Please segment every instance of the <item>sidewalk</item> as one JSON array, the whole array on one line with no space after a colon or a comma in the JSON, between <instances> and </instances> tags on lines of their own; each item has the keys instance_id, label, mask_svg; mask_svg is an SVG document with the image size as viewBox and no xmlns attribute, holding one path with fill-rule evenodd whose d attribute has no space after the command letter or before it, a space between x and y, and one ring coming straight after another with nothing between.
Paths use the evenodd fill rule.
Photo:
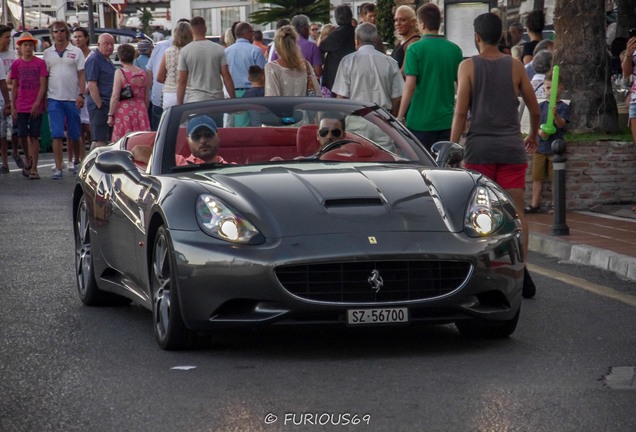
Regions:
<instances>
[{"instance_id":1,"label":"sidewalk","mask_svg":"<svg viewBox=\"0 0 636 432\"><path fill-rule=\"evenodd\" d=\"M618 206L600 206L594 209L599 212L581 211L573 211L566 214L566 224L569 228L569 235L552 235L552 229L554 216L549 214L526 214L529 226L529 250L577 263L611 271L622 277L636 281L636 214L631 210L633 204Z\"/></svg>"}]
</instances>

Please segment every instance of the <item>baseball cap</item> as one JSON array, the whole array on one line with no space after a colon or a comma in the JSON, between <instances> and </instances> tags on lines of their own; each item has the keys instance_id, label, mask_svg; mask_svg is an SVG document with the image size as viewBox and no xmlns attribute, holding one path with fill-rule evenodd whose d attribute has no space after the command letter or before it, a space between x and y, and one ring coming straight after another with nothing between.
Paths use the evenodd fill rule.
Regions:
<instances>
[{"instance_id":1,"label":"baseball cap","mask_svg":"<svg viewBox=\"0 0 636 432\"><path fill-rule=\"evenodd\" d=\"M217 132L217 126L214 120L208 116L203 115L192 118L188 122L187 131L189 136L195 131L200 128L204 127L209 129L215 133Z\"/></svg>"},{"instance_id":2,"label":"baseball cap","mask_svg":"<svg viewBox=\"0 0 636 432\"><path fill-rule=\"evenodd\" d=\"M135 38L138 39L144 39L145 37L144 33L142 32L137 32Z\"/></svg>"},{"instance_id":3,"label":"baseball cap","mask_svg":"<svg viewBox=\"0 0 636 432\"><path fill-rule=\"evenodd\" d=\"M138 41L137 48L138 52L141 54L148 54L150 51L152 46L150 42L147 40L143 40L139 42Z\"/></svg>"},{"instance_id":4,"label":"baseball cap","mask_svg":"<svg viewBox=\"0 0 636 432\"><path fill-rule=\"evenodd\" d=\"M31 42L37 45L38 41L38 40L33 37L31 33L27 32L23 32L20 36L18 40L16 42L17 45L21 45L21 43L26 42Z\"/></svg>"}]
</instances>

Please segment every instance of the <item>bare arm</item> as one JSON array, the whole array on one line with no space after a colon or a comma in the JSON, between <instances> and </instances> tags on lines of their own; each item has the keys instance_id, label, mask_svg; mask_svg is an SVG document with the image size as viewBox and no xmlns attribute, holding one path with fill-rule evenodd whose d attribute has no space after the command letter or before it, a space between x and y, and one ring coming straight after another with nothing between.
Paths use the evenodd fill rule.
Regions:
<instances>
[{"instance_id":1,"label":"bare arm","mask_svg":"<svg viewBox=\"0 0 636 432\"><path fill-rule=\"evenodd\" d=\"M157 74L157 82L161 83L165 83L166 75L167 75L166 60L166 56L164 55L160 63Z\"/></svg>"},{"instance_id":2,"label":"bare arm","mask_svg":"<svg viewBox=\"0 0 636 432\"><path fill-rule=\"evenodd\" d=\"M405 81L403 93L400 103L397 117L400 119L405 117L411 102L416 86L417 77L413 75L407 75Z\"/></svg>"},{"instance_id":3,"label":"bare arm","mask_svg":"<svg viewBox=\"0 0 636 432\"><path fill-rule=\"evenodd\" d=\"M231 75L229 70L229 66L227 65L222 65L221 68L221 74L223 78L223 81L228 93L230 96L230 98L236 98L234 83Z\"/></svg>"},{"instance_id":4,"label":"bare arm","mask_svg":"<svg viewBox=\"0 0 636 432\"><path fill-rule=\"evenodd\" d=\"M538 140L538 134L540 123L540 109L534 91L523 66L517 62L513 62L513 76L514 82L519 82L520 93L525 104L528 109L530 116L530 130L525 140L526 150L533 153L536 148Z\"/></svg>"},{"instance_id":5,"label":"bare arm","mask_svg":"<svg viewBox=\"0 0 636 432\"><path fill-rule=\"evenodd\" d=\"M624 77L628 78L632 76L633 70L633 55L636 48L636 37L632 37L634 38L630 38L627 44L625 55L625 57L621 64Z\"/></svg>"},{"instance_id":6,"label":"bare arm","mask_svg":"<svg viewBox=\"0 0 636 432\"><path fill-rule=\"evenodd\" d=\"M103 102L99 93L99 90L96 81L88 81L88 87L91 97L95 103L97 107L97 108L101 108Z\"/></svg>"},{"instance_id":7,"label":"bare arm","mask_svg":"<svg viewBox=\"0 0 636 432\"><path fill-rule=\"evenodd\" d=\"M121 90L122 85L120 75L122 73L121 70L116 70L114 78L113 89L110 101L109 111L107 123L111 127L114 123L113 117L117 108L119 101L119 97Z\"/></svg>"},{"instance_id":8,"label":"bare arm","mask_svg":"<svg viewBox=\"0 0 636 432\"><path fill-rule=\"evenodd\" d=\"M40 87L35 101L32 108L31 113L32 117L37 117L41 114L40 107L45 97L47 91L48 81L48 77L44 76L40 76Z\"/></svg>"},{"instance_id":9,"label":"bare arm","mask_svg":"<svg viewBox=\"0 0 636 432\"><path fill-rule=\"evenodd\" d=\"M4 108L4 112L0 114L0 115L4 115L9 111L11 116L15 121L17 118L17 110L15 105L17 98L17 89L18 85L17 80L13 79L8 81L11 83L11 99L9 99L9 93L6 80L0 81L0 89L4 98L5 102Z\"/></svg>"},{"instance_id":10,"label":"bare arm","mask_svg":"<svg viewBox=\"0 0 636 432\"><path fill-rule=\"evenodd\" d=\"M78 71L78 79L79 85L78 92L76 98L76 104L77 108L82 108L85 102L83 95L85 94L86 85L85 78L85 72L83 69Z\"/></svg>"},{"instance_id":11,"label":"bare arm","mask_svg":"<svg viewBox=\"0 0 636 432\"><path fill-rule=\"evenodd\" d=\"M457 95L451 130L450 141L457 143L460 141L461 136L465 129L469 108L470 110L470 97L472 90L472 76L474 70L472 60L469 59L462 62L458 69Z\"/></svg>"},{"instance_id":12,"label":"bare arm","mask_svg":"<svg viewBox=\"0 0 636 432\"><path fill-rule=\"evenodd\" d=\"M177 87L177 104L180 105L184 103L184 101L186 90L186 86L188 78L188 72L186 71L178 70Z\"/></svg>"},{"instance_id":13,"label":"bare arm","mask_svg":"<svg viewBox=\"0 0 636 432\"><path fill-rule=\"evenodd\" d=\"M391 110L391 114L395 116L397 116L400 108L402 98L400 95L399 97L393 98L391 100L392 105Z\"/></svg>"}]
</instances>

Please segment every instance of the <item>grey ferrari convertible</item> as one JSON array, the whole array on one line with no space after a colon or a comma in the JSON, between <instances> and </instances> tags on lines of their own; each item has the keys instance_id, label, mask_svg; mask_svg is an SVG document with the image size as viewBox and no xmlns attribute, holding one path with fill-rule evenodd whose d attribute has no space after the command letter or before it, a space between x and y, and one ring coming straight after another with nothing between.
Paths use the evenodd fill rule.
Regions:
<instances>
[{"instance_id":1,"label":"grey ferrari convertible","mask_svg":"<svg viewBox=\"0 0 636 432\"><path fill-rule=\"evenodd\" d=\"M455 324L461 334L480 337L506 337L514 332L519 318L524 271L520 220L511 200L495 183L478 173L456 168L462 157L462 147L448 142L436 143L434 158L396 118L375 105L335 99L267 97L200 102L175 106L165 111L157 132L133 132L111 145L93 150L82 163L73 195L76 279L81 302L93 306L134 301L150 310L157 342L164 350L189 348L200 334L222 331L228 327L273 324L339 324L352 327L401 326L423 323Z\"/></svg>"}]
</instances>

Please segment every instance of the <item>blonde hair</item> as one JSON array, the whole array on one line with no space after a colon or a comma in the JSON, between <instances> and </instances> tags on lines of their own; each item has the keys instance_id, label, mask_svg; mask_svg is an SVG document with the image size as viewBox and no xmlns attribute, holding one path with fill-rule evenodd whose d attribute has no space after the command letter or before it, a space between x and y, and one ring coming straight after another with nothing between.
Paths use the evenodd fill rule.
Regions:
<instances>
[{"instance_id":1,"label":"blonde hair","mask_svg":"<svg viewBox=\"0 0 636 432\"><path fill-rule=\"evenodd\" d=\"M298 35L294 28L287 24L276 31L274 42L276 51L278 55L290 69L301 70L305 70L304 60L297 45Z\"/></svg>"},{"instance_id":2,"label":"blonde hair","mask_svg":"<svg viewBox=\"0 0 636 432\"><path fill-rule=\"evenodd\" d=\"M321 45L320 44L335 28L336 27L332 24L328 23L324 25L323 25L320 32L317 43L317 45Z\"/></svg>"},{"instance_id":3,"label":"blonde hair","mask_svg":"<svg viewBox=\"0 0 636 432\"><path fill-rule=\"evenodd\" d=\"M193 41L193 36L191 26L189 23L185 22L178 23L173 32L173 45L179 48L181 48Z\"/></svg>"},{"instance_id":4,"label":"blonde hair","mask_svg":"<svg viewBox=\"0 0 636 432\"><path fill-rule=\"evenodd\" d=\"M224 37L224 41L227 47L235 43L236 41L231 28L228 28L225 32Z\"/></svg>"}]
</instances>

